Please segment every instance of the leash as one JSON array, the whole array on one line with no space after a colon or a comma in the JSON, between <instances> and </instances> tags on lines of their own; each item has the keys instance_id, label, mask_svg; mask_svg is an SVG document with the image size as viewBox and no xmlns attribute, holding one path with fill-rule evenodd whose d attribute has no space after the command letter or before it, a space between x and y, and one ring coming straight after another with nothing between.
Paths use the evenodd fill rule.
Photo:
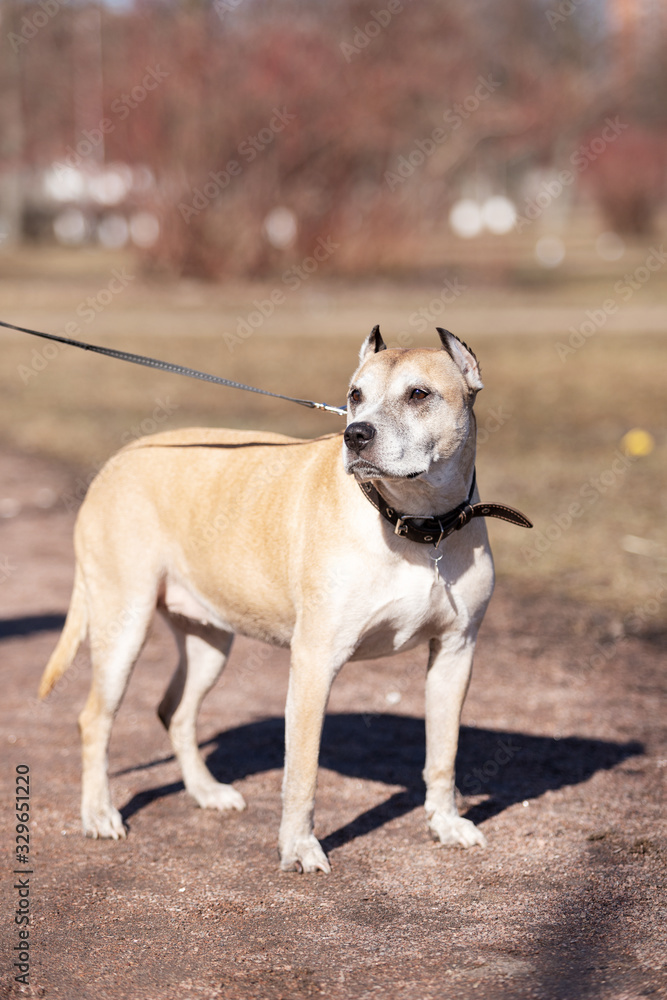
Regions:
<instances>
[{"instance_id":1,"label":"leash","mask_svg":"<svg viewBox=\"0 0 667 1000\"><path fill-rule=\"evenodd\" d=\"M345 407L337 407L324 403L292 397L261 389L179 365L144 356L86 343L69 338L37 331L0 321L0 326L95 353L127 362L157 369L229 387L274 397L313 409L317 409L343 416L347 412Z\"/></svg>"},{"instance_id":2,"label":"leash","mask_svg":"<svg viewBox=\"0 0 667 1000\"><path fill-rule=\"evenodd\" d=\"M434 518L424 518L418 515L400 514L387 504L383 497L371 483L358 483L366 497L385 519L394 526L396 534L414 542L432 544L437 548L442 540L455 531L459 530L476 517L497 517L514 524L529 528L533 526L529 519L516 509L496 503L470 504L475 487L476 477L474 472L468 498L453 510ZM136 354L90 344L65 337L41 332L0 321L2 327L124 361L229 387L277 398L313 409L318 409L342 416L346 414L346 407L337 407L324 403L292 397L261 389L183 366ZM420 521L418 525L406 523L414 520Z\"/></svg>"}]
</instances>

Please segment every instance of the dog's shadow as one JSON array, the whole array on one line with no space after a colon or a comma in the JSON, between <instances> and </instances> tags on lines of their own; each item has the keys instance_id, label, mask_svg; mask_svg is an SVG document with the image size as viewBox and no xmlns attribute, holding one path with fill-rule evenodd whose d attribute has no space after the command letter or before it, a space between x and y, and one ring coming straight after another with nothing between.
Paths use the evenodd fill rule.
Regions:
<instances>
[{"instance_id":1,"label":"dog's shadow","mask_svg":"<svg viewBox=\"0 0 667 1000\"><path fill-rule=\"evenodd\" d=\"M640 742L619 743L580 737L556 738L462 726L457 759L457 786L464 795L487 798L468 809L465 815L477 824L518 802L539 798L544 792L584 782L598 771L608 769L645 751ZM326 716L319 765L349 777L401 787L384 802L368 810L324 838L323 847L328 851L366 834L423 803L424 789L422 777L425 749L425 728L423 719L393 714L335 714ZM268 718L222 732L204 744L208 766L218 780L228 783L256 774L283 767L284 727L283 718ZM121 811L125 821L155 799L181 791L184 785L178 782L137 793Z\"/></svg>"}]
</instances>

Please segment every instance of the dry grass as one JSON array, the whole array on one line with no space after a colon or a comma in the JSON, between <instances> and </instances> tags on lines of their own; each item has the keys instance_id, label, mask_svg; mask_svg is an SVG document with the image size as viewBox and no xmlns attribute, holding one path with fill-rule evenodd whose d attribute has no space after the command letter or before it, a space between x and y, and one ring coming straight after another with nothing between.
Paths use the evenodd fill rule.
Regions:
<instances>
[{"instance_id":1,"label":"dry grass","mask_svg":"<svg viewBox=\"0 0 667 1000\"><path fill-rule=\"evenodd\" d=\"M490 524L499 573L531 580L547 578L555 592L614 607L623 615L643 606L648 629L657 628L664 615L659 572L664 569L665 462L664 373L667 367L667 342L660 333L659 316L667 295L667 282L660 271L565 363L559 359L554 344L567 340L567 326L585 321L585 310L599 308L620 275L639 264L647 252L640 248L616 275L612 271L511 289L471 289L437 319L469 342L481 358L486 387L476 404L482 436L477 467L483 496L520 507L536 522L531 534L496 521ZM414 331L408 317L437 296L440 286L379 282L363 287L312 280L297 291L286 290L285 300L255 333L229 350L225 340L254 308L252 300L266 300L273 286L148 285L135 277L91 323L80 322L80 338L182 363L283 393L342 403L360 340L379 321L389 344L396 343L400 331ZM43 366L45 342L2 330L0 439L6 446L67 461L84 477L127 439L146 430L196 424L269 428L311 437L342 425L338 419L263 397L220 388L64 348ZM0 319L59 333L84 301L107 287L114 266L135 274L132 260L92 254L84 258L88 273L81 273L82 257L46 255L5 259L0 295ZM623 465L618 459L622 435L637 425L651 431L657 445L651 454ZM655 557L627 553L621 541L629 534L656 542ZM557 538L556 517L563 525L574 502L582 511ZM434 342L430 326L413 343L426 346Z\"/></svg>"}]
</instances>

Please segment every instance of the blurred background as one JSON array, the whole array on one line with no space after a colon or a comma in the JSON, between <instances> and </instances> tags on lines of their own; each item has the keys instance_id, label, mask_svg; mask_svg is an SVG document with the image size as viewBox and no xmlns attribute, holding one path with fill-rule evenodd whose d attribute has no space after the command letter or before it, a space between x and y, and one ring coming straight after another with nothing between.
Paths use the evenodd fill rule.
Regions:
<instances>
[{"instance_id":1,"label":"blurred background","mask_svg":"<svg viewBox=\"0 0 667 1000\"><path fill-rule=\"evenodd\" d=\"M0 319L179 362L279 392L342 403L361 339L379 322L389 346L436 346L434 326L446 326L476 349L486 386L477 403L480 432L478 471L483 497L521 507L536 523L530 534L500 523L489 524L500 573L529 588L544 583L553 594L615 609L622 629L662 635L667 604L665 378L667 75L667 7L659 0L378 0L142 0L102 3L54 0L2 0L0 15ZM52 499L75 507L99 464L123 443L143 433L196 423L273 429L309 437L339 429L340 420L277 401L134 368L2 330L0 442L7 450L56 458L73 468L78 486L72 495ZM14 516L17 502L6 495L0 514Z\"/></svg>"}]
</instances>

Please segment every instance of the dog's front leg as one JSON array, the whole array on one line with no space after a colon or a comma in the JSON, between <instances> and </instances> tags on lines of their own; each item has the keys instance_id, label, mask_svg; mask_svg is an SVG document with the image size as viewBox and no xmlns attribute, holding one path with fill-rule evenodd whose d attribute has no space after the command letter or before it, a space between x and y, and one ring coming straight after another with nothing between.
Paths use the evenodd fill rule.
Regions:
<instances>
[{"instance_id":1,"label":"dog's front leg","mask_svg":"<svg viewBox=\"0 0 667 1000\"><path fill-rule=\"evenodd\" d=\"M285 765L283 785L283 811L279 837L279 848L282 871L320 872L331 872L329 862L313 832L314 804L321 733L329 692L337 670L326 663L327 658L314 648L305 649L302 644L292 642L292 656L285 719Z\"/></svg>"},{"instance_id":2,"label":"dog's front leg","mask_svg":"<svg viewBox=\"0 0 667 1000\"><path fill-rule=\"evenodd\" d=\"M472 822L459 816L455 800L455 762L458 744L461 711L469 683L476 635L454 635L431 641L426 688L426 761L424 776L427 788L425 806L429 828L434 838L444 845L467 847L486 844L484 835Z\"/></svg>"}]
</instances>

